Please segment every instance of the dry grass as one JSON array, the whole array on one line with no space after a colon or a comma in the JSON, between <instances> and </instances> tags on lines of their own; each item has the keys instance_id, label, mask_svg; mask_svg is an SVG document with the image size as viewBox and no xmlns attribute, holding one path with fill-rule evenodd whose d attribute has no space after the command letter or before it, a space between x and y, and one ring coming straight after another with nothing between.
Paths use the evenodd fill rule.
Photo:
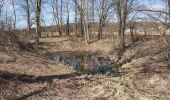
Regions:
<instances>
[{"instance_id":1,"label":"dry grass","mask_svg":"<svg viewBox=\"0 0 170 100\"><path fill-rule=\"evenodd\" d=\"M124 63L120 69L121 69L121 71L125 73L121 78L120 82L124 85L121 85L118 93L118 97L123 97L120 99L125 99L125 100L129 99L146 100L169 100L170 98L170 91L169 93L170 87L170 79L169 74L170 72L168 64L167 66L166 56L167 52L165 48L166 48L166 45L161 41L163 40L148 40L150 41L141 42L139 41L136 46L134 45L127 50L124 54L122 59L121 59L120 63Z\"/></svg>"},{"instance_id":2,"label":"dry grass","mask_svg":"<svg viewBox=\"0 0 170 100\"><path fill-rule=\"evenodd\" d=\"M84 51L97 52L101 52L99 53L103 56L108 56L109 53L112 49L113 51L113 40L109 38L105 39L97 40L92 40L92 42L88 45L84 42L86 41L81 41L81 38L72 38L70 39L65 37L62 37L58 38L45 38L40 40L41 42L41 44L39 45L41 49L41 51L43 47L44 51L44 52L42 51L42 52L43 54L48 53L53 53L61 51Z\"/></svg>"},{"instance_id":3,"label":"dry grass","mask_svg":"<svg viewBox=\"0 0 170 100\"><path fill-rule=\"evenodd\" d=\"M69 68L61 63L56 63L52 61L48 60L47 56L38 55L41 54L45 54L62 51L81 51L100 52L100 56L108 56L114 59L114 54L109 54L113 49L113 40L109 39L104 39L97 41L90 43L92 44L87 45L79 39L70 39L60 37L62 38L55 38L41 39L41 44L37 46L38 51L39 54L23 51L19 51L17 48L11 47L1 47L0 52L0 89L0 100L11 99L43 100L41 99L52 100L60 99L63 100L108 100L170 100L170 71L167 65L166 59L166 53L165 46L162 41L157 39L153 40L143 41L139 41L134 44L130 46L124 54L122 58L118 63L121 65L120 70L123 74L119 77L111 77L103 75L91 75L73 76L69 77L63 76L59 78L60 75L65 75L69 74L71 75L75 72Z\"/></svg>"},{"instance_id":4,"label":"dry grass","mask_svg":"<svg viewBox=\"0 0 170 100\"><path fill-rule=\"evenodd\" d=\"M40 76L41 75L49 75L64 74L69 72L73 72L67 66L63 66L65 65L59 63L59 64L53 62L49 60L48 61L48 57L39 56L39 55L29 52L15 51L8 51L6 52L0 52L0 62L1 60L0 67L1 65L0 70L7 71L13 73L20 73L24 74ZM59 68L63 67L62 68L62 69Z\"/></svg>"}]
</instances>

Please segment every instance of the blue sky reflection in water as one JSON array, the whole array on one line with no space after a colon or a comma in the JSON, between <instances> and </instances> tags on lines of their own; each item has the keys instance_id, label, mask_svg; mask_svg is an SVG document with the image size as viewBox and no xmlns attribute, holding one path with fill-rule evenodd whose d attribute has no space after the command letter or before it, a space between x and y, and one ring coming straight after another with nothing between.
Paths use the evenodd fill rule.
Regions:
<instances>
[{"instance_id":1,"label":"blue sky reflection in water","mask_svg":"<svg viewBox=\"0 0 170 100\"><path fill-rule=\"evenodd\" d=\"M55 54L51 56L50 55L50 59L56 62L62 62L72 68L76 70L77 70L77 72L93 74L109 74L113 76L119 75L118 74L118 66L115 66L117 65L113 63L108 59L106 59L102 57L97 57L96 55L92 55L86 54L88 55L83 54L79 54L79 55L73 53L68 55L63 54L65 55L59 54Z\"/></svg>"}]
</instances>

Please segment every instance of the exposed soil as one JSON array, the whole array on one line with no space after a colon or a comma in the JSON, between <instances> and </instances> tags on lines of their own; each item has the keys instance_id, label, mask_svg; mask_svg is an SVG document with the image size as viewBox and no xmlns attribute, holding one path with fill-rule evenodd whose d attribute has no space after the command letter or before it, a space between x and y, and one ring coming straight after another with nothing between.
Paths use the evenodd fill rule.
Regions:
<instances>
[{"instance_id":1,"label":"exposed soil","mask_svg":"<svg viewBox=\"0 0 170 100\"><path fill-rule=\"evenodd\" d=\"M45 99L50 100L54 100L58 99L63 100L170 100L170 69L167 60L167 50L168 46L164 45L161 39L144 40L140 40L133 44L129 46L125 53L123 55L121 59L117 62L120 66L121 75L117 77L113 77L105 75L80 75L76 74L74 70L71 69L67 66L61 63L56 63L48 59L47 54L62 51L83 51L98 52L102 56L106 56L113 60L117 59L115 55L113 46L114 42L112 39L104 39L94 42L89 45L84 45L84 42L79 41L74 39L62 38L51 38L49 39L41 39L41 44L36 47L36 52L31 52L20 50L15 46L1 46L0 49L0 99L3 100L23 99L30 100L40 100Z\"/></svg>"}]
</instances>

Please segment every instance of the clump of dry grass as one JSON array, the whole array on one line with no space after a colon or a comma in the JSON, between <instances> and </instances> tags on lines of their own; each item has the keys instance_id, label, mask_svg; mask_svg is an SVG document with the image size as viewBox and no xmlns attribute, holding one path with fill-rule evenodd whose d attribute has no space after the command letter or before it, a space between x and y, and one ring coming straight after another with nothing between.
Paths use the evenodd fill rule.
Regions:
<instances>
[{"instance_id":1,"label":"clump of dry grass","mask_svg":"<svg viewBox=\"0 0 170 100\"><path fill-rule=\"evenodd\" d=\"M3 32L0 31L0 45L5 45L10 43L11 42L10 38L11 39L8 35L7 33Z\"/></svg>"}]
</instances>

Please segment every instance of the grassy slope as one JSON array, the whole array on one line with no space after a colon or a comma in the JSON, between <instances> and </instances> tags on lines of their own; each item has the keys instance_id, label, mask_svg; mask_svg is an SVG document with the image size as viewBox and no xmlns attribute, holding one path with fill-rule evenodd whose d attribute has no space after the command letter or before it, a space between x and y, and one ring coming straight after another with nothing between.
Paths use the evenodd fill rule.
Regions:
<instances>
[{"instance_id":1,"label":"grassy slope","mask_svg":"<svg viewBox=\"0 0 170 100\"><path fill-rule=\"evenodd\" d=\"M46 57L39 55L33 53L20 51L16 48L10 47L5 47L6 51L1 48L0 55L0 67L1 74L0 81L0 99L26 98L30 100L39 99L69 99L85 99L83 100L91 99L102 100L107 99L114 100L112 99L123 100L158 100L162 99L166 100L170 99L169 95L170 87L170 71L167 64L165 60L166 56L165 47L161 40L156 39L152 40L144 41L139 41L129 47L119 62L123 66L119 67L123 75L115 78L103 75L87 76L89 75L77 76L73 75L74 71L73 71L66 66L60 63L56 63L49 61ZM40 39L43 43L38 46L38 54L44 54L53 52L64 51L85 51L98 52L102 56L108 56L114 59L114 54L110 54L110 51L113 50L113 42L109 39L105 39L91 43L90 45L86 45L82 42L77 39L68 40L67 38L62 38L58 39L54 38L48 39ZM64 74L69 74L73 77L62 76L58 79L60 75ZM14 50L10 49L13 48Z\"/></svg>"},{"instance_id":2,"label":"grassy slope","mask_svg":"<svg viewBox=\"0 0 170 100\"><path fill-rule=\"evenodd\" d=\"M121 59L120 63L124 63L121 67L122 72L126 73L121 77L121 83L118 95L120 97L123 99L131 99L150 100L161 100L161 99L165 100L169 100L170 98L170 71L166 59L167 54L166 47L162 41L163 40L157 39L159 40L151 40L143 42L144 41L139 41L127 50L124 55L122 61Z\"/></svg>"}]
</instances>

